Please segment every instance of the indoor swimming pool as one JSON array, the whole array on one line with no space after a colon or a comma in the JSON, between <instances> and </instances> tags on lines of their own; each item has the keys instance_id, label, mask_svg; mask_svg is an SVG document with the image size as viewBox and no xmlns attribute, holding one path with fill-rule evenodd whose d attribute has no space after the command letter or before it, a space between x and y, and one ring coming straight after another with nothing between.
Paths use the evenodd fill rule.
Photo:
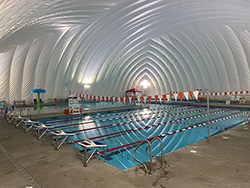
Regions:
<instances>
[{"instance_id":1,"label":"indoor swimming pool","mask_svg":"<svg viewBox=\"0 0 250 188\"><path fill-rule=\"evenodd\" d=\"M85 139L93 140L106 145L106 146L98 149L100 154L106 154L103 156L99 156L98 158L121 169L127 169L139 164L133 159L132 155L135 147L142 141L146 139L152 140L153 138L158 137L163 143L164 149L163 147L164 154L168 153L208 137L208 135L213 135L234 126L244 124L247 116L246 113L238 110L233 110L222 108L211 108L209 118L207 113L207 109L203 107L174 105L163 105L151 104L148 108L122 111L117 112L99 113L88 115L71 116L54 118L40 119L45 125L55 127L50 131L62 130L66 133L76 134L67 140L67 144L72 144L72 146L79 150L83 149L77 142L83 141ZM145 152L147 144L143 144L137 151L136 156L140 161L148 161L149 157ZM153 155L160 155L159 141L152 144L152 149ZM210 124L207 123L209 120Z\"/></svg>"}]
</instances>

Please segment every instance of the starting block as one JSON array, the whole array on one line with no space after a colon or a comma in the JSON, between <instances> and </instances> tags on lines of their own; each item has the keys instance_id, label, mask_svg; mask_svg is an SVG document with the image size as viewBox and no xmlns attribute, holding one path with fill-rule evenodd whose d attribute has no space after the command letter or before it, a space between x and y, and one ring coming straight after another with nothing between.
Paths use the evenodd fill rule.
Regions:
<instances>
[{"instance_id":1,"label":"starting block","mask_svg":"<svg viewBox=\"0 0 250 188\"><path fill-rule=\"evenodd\" d=\"M34 128L35 125L41 123L37 121L33 121L27 118L27 119L23 121L24 125L23 123L23 128L25 129L25 133L27 133L30 129Z\"/></svg>"},{"instance_id":2,"label":"starting block","mask_svg":"<svg viewBox=\"0 0 250 188\"><path fill-rule=\"evenodd\" d=\"M76 143L78 144L84 148L84 150L80 151L79 154L82 158L83 156L83 163L84 167L87 167L87 163L92 159L95 154L99 155L98 154L98 148L104 147L108 146L104 144L97 141L93 141L93 140L86 139L86 140L79 142ZM88 149L94 149L92 153L87 158L88 153L87 152Z\"/></svg>"},{"instance_id":3,"label":"starting block","mask_svg":"<svg viewBox=\"0 0 250 188\"><path fill-rule=\"evenodd\" d=\"M6 118L9 124L10 123L15 119L15 118L18 114L14 111L6 113ZM20 114L19 115L20 117Z\"/></svg>"},{"instance_id":4,"label":"starting block","mask_svg":"<svg viewBox=\"0 0 250 188\"><path fill-rule=\"evenodd\" d=\"M36 129L39 136L38 135L38 139L41 139L50 129L54 129L56 127L52 126L46 126L45 124L41 123L37 124L35 124L34 127ZM41 134L42 129L43 131Z\"/></svg>"},{"instance_id":5,"label":"starting block","mask_svg":"<svg viewBox=\"0 0 250 188\"><path fill-rule=\"evenodd\" d=\"M51 132L52 135L56 137L55 142L55 148L58 150L61 146L68 138L68 137L72 136L76 136L75 135L74 133L66 133L62 130L58 130L54 132ZM63 139L59 141L60 137L61 139L63 136Z\"/></svg>"},{"instance_id":6,"label":"starting block","mask_svg":"<svg viewBox=\"0 0 250 188\"><path fill-rule=\"evenodd\" d=\"M28 118L22 117L19 115L13 118L15 119L14 122L15 126L17 127L21 124L28 120Z\"/></svg>"}]
</instances>

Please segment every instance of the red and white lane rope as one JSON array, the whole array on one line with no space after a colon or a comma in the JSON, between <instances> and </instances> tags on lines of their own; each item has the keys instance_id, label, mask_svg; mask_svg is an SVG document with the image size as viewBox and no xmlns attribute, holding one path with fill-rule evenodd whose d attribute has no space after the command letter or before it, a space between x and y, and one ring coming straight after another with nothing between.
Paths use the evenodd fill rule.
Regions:
<instances>
[{"instance_id":1,"label":"red and white lane rope","mask_svg":"<svg viewBox=\"0 0 250 188\"><path fill-rule=\"evenodd\" d=\"M182 132L193 129L208 125L209 124L206 120L206 122L197 123L197 124L189 126L185 128L178 130L170 132L165 133L157 136L155 136L148 138L149 141L157 137L161 138ZM139 143L143 140L139 140L134 142L122 145L111 148L98 152L98 155L100 155L113 151L123 148L128 147ZM232 115L226 116L219 118L214 119L209 122L212 123L213 123L222 121L238 117L247 114L247 112L241 112Z\"/></svg>"}]
</instances>

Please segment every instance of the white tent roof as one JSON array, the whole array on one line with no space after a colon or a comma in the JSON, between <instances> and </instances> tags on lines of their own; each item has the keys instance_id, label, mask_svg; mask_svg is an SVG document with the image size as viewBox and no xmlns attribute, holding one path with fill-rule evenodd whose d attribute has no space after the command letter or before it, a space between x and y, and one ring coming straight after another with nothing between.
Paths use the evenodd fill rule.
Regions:
<instances>
[{"instance_id":1,"label":"white tent roof","mask_svg":"<svg viewBox=\"0 0 250 188\"><path fill-rule=\"evenodd\" d=\"M95 0L2 0L0 4L0 99L11 100L19 99L28 100L32 99L30 92L32 88L43 88L48 91L45 95L50 98L68 96L69 92L84 92L83 84L91 84L88 93L99 95L110 95L114 96L122 94L128 88L139 87L142 80L147 80L151 83L147 93L153 94L168 91L186 91L198 88L207 88L213 90L250 90L250 2L245 0Z\"/></svg>"}]
</instances>

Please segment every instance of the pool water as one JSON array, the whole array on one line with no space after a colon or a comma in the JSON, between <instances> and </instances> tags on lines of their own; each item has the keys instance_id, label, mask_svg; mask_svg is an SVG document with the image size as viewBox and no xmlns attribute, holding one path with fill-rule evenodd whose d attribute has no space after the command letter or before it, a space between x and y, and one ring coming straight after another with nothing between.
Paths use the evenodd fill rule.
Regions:
<instances>
[{"instance_id":1,"label":"pool water","mask_svg":"<svg viewBox=\"0 0 250 188\"><path fill-rule=\"evenodd\" d=\"M76 143L87 138L102 143L108 146L99 149L99 152L105 153L105 157L99 156L98 158L121 169L127 169L139 164L133 160L132 153L141 140L150 139L159 136L164 146L163 150L165 154L190 144L194 143L207 137L208 134L212 135L225 130L226 129L240 124L244 124L247 117L246 112L242 112L238 110L234 110L215 108L211 108L209 117L208 119L206 108L190 106L159 105L153 104L147 109L133 110L117 112L103 113L99 113L88 116L66 117L42 119L40 120L47 125L50 125L69 133L75 133L75 135L69 138L68 143L77 149L82 150L83 148ZM148 161L149 157L145 152L147 145L143 144L137 151L136 156L140 161ZM159 155L160 151L159 142L154 142L152 146L153 155ZM209 121L210 119L210 124L205 124Z\"/></svg>"}]
</instances>

